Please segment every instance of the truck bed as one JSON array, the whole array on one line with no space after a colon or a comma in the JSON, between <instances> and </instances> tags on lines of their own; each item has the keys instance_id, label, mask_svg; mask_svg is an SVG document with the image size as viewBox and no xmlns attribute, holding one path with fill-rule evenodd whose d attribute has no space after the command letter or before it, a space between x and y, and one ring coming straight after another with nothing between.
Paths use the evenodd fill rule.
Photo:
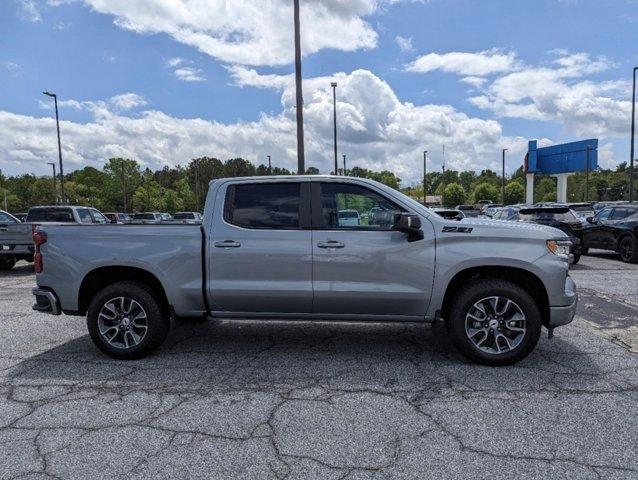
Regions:
<instances>
[{"instance_id":1,"label":"truck bed","mask_svg":"<svg viewBox=\"0 0 638 480\"><path fill-rule=\"evenodd\" d=\"M78 310L78 293L86 276L97 269L111 269L119 267L131 267L143 269L154 275L164 288L170 304L174 307L176 314L184 316L198 316L206 312L202 288L203 284L202 241L204 233L200 225L181 224L177 225L88 225L69 224L65 225L42 225L39 229L47 233L47 241L41 248L44 258L44 268L38 282L40 286L55 285L62 307L68 311Z\"/></svg>"}]
</instances>

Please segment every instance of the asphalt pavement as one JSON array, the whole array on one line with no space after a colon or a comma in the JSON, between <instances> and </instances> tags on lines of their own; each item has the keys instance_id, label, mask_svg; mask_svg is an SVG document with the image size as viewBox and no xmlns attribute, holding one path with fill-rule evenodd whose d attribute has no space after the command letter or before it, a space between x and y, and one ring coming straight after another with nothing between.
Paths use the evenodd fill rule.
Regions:
<instances>
[{"instance_id":1,"label":"asphalt pavement","mask_svg":"<svg viewBox=\"0 0 638 480\"><path fill-rule=\"evenodd\" d=\"M0 278L0 478L181 478L250 479L513 478L637 479L638 475L638 356L635 352L638 311L638 265L625 265L612 255L593 252L571 271L582 294L577 317L571 325L557 329L552 340L544 335L532 355L513 367L493 368L470 364L450 347L443 325L368 324L238 321L176 324L163 348L148 359L131 362L114 361L100 354L90 343L83 318L37 314L31 311L32 268L23 263Z\"/></svg>"}]
</instances>

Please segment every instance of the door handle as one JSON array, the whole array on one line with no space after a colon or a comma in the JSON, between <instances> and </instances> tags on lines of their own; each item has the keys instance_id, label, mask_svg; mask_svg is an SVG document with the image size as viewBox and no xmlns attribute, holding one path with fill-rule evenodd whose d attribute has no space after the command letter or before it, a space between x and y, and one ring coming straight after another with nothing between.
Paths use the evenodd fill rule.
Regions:
<instances>
[{"instance_id":1,"label":"door handle","mask_svg":"<svg viewBox=\"0 0 638 480\"><path fill-rule=\"evenodd\" d=\"M219 241L214 243L214 246L218 248L238 248L242 245L238 242L230 240L225 240L227 241Z\"/></svg>"},{"instance_id":2,"label":"door handle","mask_svg":"<svg viewBox=\"0 0 638 480\"><path fill-rule=\"evenodd\" d=\"M344 248L346 244L336 241L332 240L325 242L321 242L317 244L318 248L330 249L334 248L335 249L340 248Z\"/></svg>"}]
</instances>

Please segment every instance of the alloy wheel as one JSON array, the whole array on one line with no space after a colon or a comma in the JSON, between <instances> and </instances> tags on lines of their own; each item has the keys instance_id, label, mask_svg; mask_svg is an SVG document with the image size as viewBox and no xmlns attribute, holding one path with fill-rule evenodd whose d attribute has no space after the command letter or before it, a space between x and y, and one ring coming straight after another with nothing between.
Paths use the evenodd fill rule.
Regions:
<instances>
[{"instance_id":1,"label":"alloy wheel","mask_svg":"<svg viewBox=\"0 0 638 480\"><path fill-rule=\"evenodd\" d=\"M501 296L490 296L482 299L474 303L467 312L465 322L466 335L479 350L492 354L502 354L514 350L522 341L526 332L526 318L520 306L511 299Z\"/></svg>"},{"instance_id":2,"label":"alloy wheel","mask_svg":"<svg viewBox=\"0 0 638 480\"><path fill-rule=\"evenodd\" d=\"M100 334L106 342L116 348L123 349L128 349L139 345L145 337L148 330L148 319L145 310L138 302L133 299L125 297L116 297L105 302L98 315L98 326Z\"/></svg>"}]
</instances>

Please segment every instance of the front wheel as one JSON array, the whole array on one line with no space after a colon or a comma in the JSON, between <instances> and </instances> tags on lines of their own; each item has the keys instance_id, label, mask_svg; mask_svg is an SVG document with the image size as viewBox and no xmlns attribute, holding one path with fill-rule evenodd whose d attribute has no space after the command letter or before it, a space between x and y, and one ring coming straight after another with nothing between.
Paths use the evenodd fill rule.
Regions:
<instances>
[{"instance_id":1,"label":"front wheel","mask_svg":"<svg viewBox=\"0 0 638 480\"><path fill-rule=\"evenodd\" d=\"M90 303L87 314L87 325L91 339L102 352L113 358L125 360L143 358L160 346L168 334L170 322L168 313L161 303L156 293L141 283L124 281L110 285L100 290Z\"/></svg>"},{"instance_id":2,"label":"front wheel","mask_svg":"<svg viewBox=\"0 0 638 480\"><path fill-rule=\"evenodd\" d=\"M448 323L453 342L464 355L475 362L492 366L510 365L526 357L536 347L541 331L541 316L539 308L531 296L518 285L508 281L493 279L472 282L460 290L453 302Z\"/></svg>"},{"instance_id":3,"label":"front wheel","mask_svg":"<svg viewBox=\"0 0 638 480\"><path fill-rule=\"evenodd\" d=\"M576 253L574 254L573 255L573 259L572 264L577 264L579 261L581 257L581 255L580 253Z\"/></svg>"},{"instance_id":4,"label":"front wheel","mask_svg":"<svg viewBox=\"0 0 638 480\"><path fill-rule=\"evenodd\" d=\"M638 246L636 241L631 235L626 235L620 239L618 246L618 252L623 262L632 263L638 263Z\"/></svg>"}]
</instances>

